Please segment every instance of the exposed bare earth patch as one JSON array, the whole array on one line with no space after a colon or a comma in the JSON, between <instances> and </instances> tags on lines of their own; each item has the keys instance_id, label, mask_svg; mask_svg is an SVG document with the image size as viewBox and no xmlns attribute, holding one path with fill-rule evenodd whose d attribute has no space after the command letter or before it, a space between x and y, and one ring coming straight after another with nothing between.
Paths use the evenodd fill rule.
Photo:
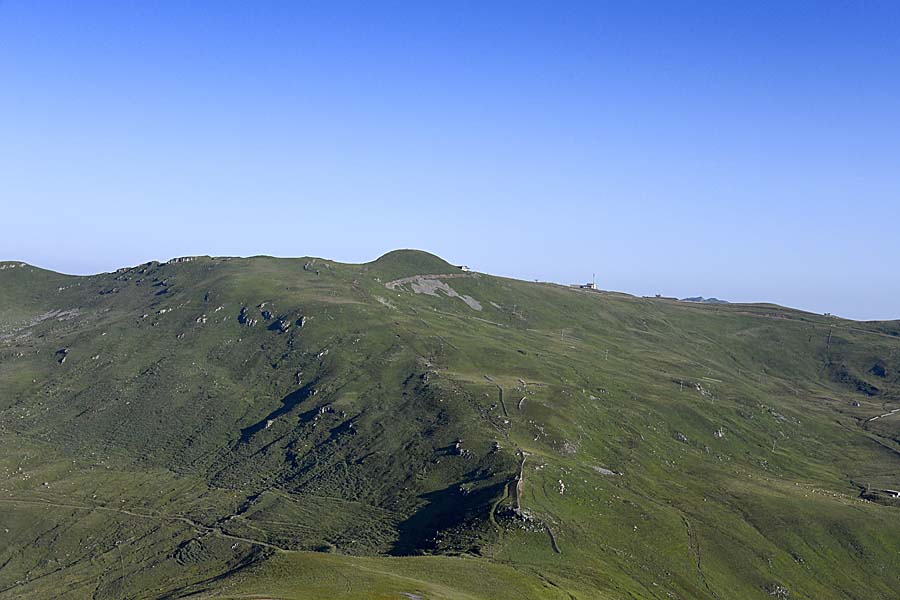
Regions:
<instances>
[{"instance_id":1,"label":"exposed bare earth patch","mask_svg":"<svg viewBox=\"0 0 900 600\"><path fill-rule=\"evenodd\" d=\"M438 292L442 292L446 296L452 298L459 298L465 302L469 307L477 311L482 311L482 307L481 303L472 297L467 295L462 295L455 291L450 285L443 281L443 279L467 277L471 275L465 274L447 274L443 275L421 275L403 278L391 281L385 284L385 287L391 290L395 290L409 284L412 291L417 294L423 294L436 297L439 296Z\"/></svg>"},{"instance_id":2,"label":"exposed bare earth patch","mask_svg":"<svg viewBox=\"0 0 900 600\"><path fill-rule=\"evenodd\" d=\"M396 306L388 300L380 296L375 296L375 300L382 304L383 305L391 309L396 309Z\"/></svg>"}]
</instances>

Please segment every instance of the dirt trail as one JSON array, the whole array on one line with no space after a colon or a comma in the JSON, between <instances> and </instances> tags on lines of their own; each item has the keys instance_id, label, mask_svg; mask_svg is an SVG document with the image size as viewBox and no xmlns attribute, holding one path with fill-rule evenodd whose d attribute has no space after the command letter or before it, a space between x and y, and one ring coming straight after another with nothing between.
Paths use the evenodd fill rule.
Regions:
<instances>
[{"instance_id":1,"label":"dirt trail","mask_svg":"<svg viewBox=\"0 0 900 600\"><path fill-rule=\"evenodd\" d=\"M544 521L544 526L550 538L552 548L556 553L561 554L561 550L558 544L556 536L552 528Z\"/></svg>"},{"instance_id":2,"label":"dirt trail","mask_svg":"<svg viewBox=\"0 0 900 600\"><path fill-rule=\"evenodd\" d=\"M492 376L485 374L484 378L488 381L495 384L498 389L499 393L499 402L501 406L503 413L505 417L509 418L509 414L505 404L504 397L504 388L498 382L497 384L495 380Z\"/></svg>"},{"instance_id":3,"label":"dirt trail","mask_svg":"<svg viewBox=\"0 0 900 600\"><path fill-rule=\"evenodd\" d=\"M854 332L884 337L895 340L900 339L897 336L886 333L844 325L818 322L810 320L806 318L792 316L785 314L764 314L752 311L742 310L734 310L732 314L739 314L754 317L785 321L804 323L819 327L835 329L842 329Z\"/></svg>"},{"instance_id":4,"label":"dirt trail","mask_svg":"<svg viewBox=\"0 0 900 600\"><path fill-rule=\"evenodd\" d=\"M504 390L502 386L498 384L497 387L499 391L499 401L505 417L509 418L509 414L506 407L504 400Z\"/></svg>"},{"instance_id":5,"label":"dirt trail","mask_svg":"<svg viewBox=\"0 0 900 600\"><path fill-rule=\"evenodd\" d=\"M95 511L101 511L119 513L138 518L165 521L177 521L182 522L192 527L202 534L209 534L266 548L283 552L291 552L292 550L262 541L226 533L219 527L210 527L182 515L162 515L138 512L126 509L120 509L104 506L92 506L63 503L58 503L47 501L10 498L0 498L0 503L27 505L39 505L90 512Z\"/></svg>"},{"instance_id":6,"label":"dirt trail","mask_svg":"<svg viewBox=\"0 0 900 600\"><path fill-rule=\"evenodd\" d=\"M527 458L530 454L519 448L519 453L521 457L521 461L515 487L515 511L520 517L524 517L522 505L522 497L524 493L524 486L525 482L524 473L524 469ZM542 525L549 536L552 548L558 554L562 554L555 532L545 520L537 518L534 519L538 524Z\"/></svg>"},{"instance_id":7,"label":"dirt trail","mask_svg":"<svg viewBox=\"0 0 900 600\"><path fill-rule=\"evenodd\" d=\"M524 492L524 468L528 453L520 449L519 453L521 457L521 461L515 487L515 504L517 513L521 514L522 509L521 502L521 498Z\"/></svg>"},{"instance_id":8,"label":"dirt trail","mask_svg":"<svg viewBox=\"0 0 900 600\"><path fill-rule=\"evenodd\" d=\"M490 516L490 521L495 529L498 531L502 531L500 526L496 519L496 512L498 508L504 501L508 499L509 493L510 483L503 487L503 492L502 496L495 501L491 509Z\"/></svg>"},{"instance_id":9,"label":"dirt trail","mask_svg":"<svg viewBox=\"0 0 900 600\"><path fill-rule=\"evenodd\" d=\"M696 565L699 577L702 582L707 589L716 599L720 598L710 586L706 579L702 565L702 556L699 538L695 530L686 517L682 515L683 524L685 525L688 537L688 545L690 550L696 559Z\"/></svg>"},{"instance_id":10,"label":"dirt trail","mask_svg":"<svg viewBox=\"0 0 900 600\"><path fill-rule=\"evenodd\" d=\"M866 422L870 422L879 419L883 418L888 417L899 412L900 412L900 408L898 408L890 411L886 413L867 419Z\"/></svg>"}]
</instances>

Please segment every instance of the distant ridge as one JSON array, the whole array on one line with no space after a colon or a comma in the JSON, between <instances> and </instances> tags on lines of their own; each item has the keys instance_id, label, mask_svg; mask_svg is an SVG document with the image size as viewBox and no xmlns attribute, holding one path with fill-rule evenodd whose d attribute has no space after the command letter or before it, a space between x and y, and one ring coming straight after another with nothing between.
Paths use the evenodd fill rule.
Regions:
<instances>
[{"instance_id":1,"label":"distant ridge","mask_svg":"<svg viewBox=\"0 0 900 600\"><path fill-rule=\"evenodd\" d=\"M724 300L713 297L709 298L705 298L701 296L696 297L692 297L684 298L680 301L687 302L701 303L712 304L729 304L728 300Z\"/></svg>"}]
</instances>

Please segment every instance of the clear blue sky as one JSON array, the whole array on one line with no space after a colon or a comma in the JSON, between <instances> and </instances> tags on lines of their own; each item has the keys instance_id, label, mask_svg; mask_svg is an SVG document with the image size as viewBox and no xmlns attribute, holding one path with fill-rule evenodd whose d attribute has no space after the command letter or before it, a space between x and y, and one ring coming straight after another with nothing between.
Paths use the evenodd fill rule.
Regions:
<instances>
[{"instance_id":1,"label":"clear blue sky","mask_svg":"<svg viewBox=\"0 0 900 600\"><path fill-rule=\"evenodd\" d=\"M18 259L64 272L87 273L186 254L320 256L361 263L397 247L420 247L484 272L565 282L589 280L594 271L601 287L639 294L702 295L745 301L769 301L857 318L900 318L900 2L885 2L368 2L56 2L0 0L0 259Z\"/></svg>"}]
</instances>

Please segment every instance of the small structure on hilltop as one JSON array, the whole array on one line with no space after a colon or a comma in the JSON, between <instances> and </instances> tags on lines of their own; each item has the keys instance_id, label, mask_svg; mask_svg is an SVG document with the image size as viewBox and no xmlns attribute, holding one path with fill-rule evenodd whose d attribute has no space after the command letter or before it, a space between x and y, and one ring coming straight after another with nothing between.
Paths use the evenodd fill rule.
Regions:
<instances>
[{"instance_id":1,"label":"small structure on hilltop","mask_svg":"<svg viewBox=\"0 0 900 600\"><path fill-rule=\"evenodd\" d=\"M464 272L470 272L470 267L466 265L457 265L457 268Z\"/></svg>"},{"instance_id":2,"label":"small structure on hilltop","mask_svg":"<svg viewBox=\"0 0 900 600\"><path fill-rule=\"evenodd\" d=\"M598 290L596 283L596 278L595 273L592 278L592 281L584 284L572 284L571 287L582 289Z\"/></svg>"}]
</instances>

